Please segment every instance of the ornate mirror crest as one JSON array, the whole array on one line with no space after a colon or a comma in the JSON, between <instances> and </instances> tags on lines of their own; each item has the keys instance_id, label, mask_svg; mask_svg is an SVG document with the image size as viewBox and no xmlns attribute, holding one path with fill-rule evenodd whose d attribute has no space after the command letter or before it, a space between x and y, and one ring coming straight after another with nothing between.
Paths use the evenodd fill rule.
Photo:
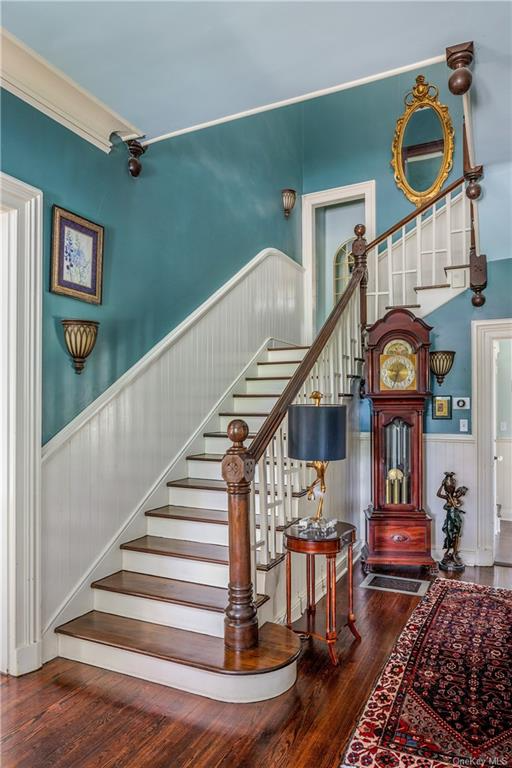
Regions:
<instances>
[{"instance_id":1,"label":"ornate mirror crest","mask_svg":"<svg viewBox=\"0 0 512 768\"><path fill-rule=\"evenodd\" d=\"M440 191L452 167L454 144L454 131L448 108L438 101L439 89L435 86L428 83L423 75L417 75L415 87L404 97L405 111L397 120L392 148L392 165L397 186L401 189L409 200L419 207L432 198Z\"/></svg>"}]
</instances>

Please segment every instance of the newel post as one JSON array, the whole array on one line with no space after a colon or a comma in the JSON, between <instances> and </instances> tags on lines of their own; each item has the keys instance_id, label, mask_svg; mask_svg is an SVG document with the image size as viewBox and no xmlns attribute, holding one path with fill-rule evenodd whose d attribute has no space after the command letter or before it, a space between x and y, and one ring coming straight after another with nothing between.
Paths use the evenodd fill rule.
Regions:
<instances>
[{"instance_id":1,"label":"newel post","mask_svg":"<svg viewBox=\"0 0 512 768\"><path fill-rule=\"evenodd\" d=\"M258 625L257 612L253 597L253 586L251 582L251 563L250 518L249 512L251 483L254 477L255 463L243 444L249 433L248 425L242 420L236 418L228 425L227 434L233 444L224 457L222 463L222 477L227 482L229 539L229 568L228 605L225 612L225 647L237 651L242 651L258 645Z\"/></svg>"},{"instance_id":2,"label":"newel post","mask_svg":"<svg viewBox=\"0 0 512 768\"><path fill-rule=\"evenodd\" d=\"M354 229L356 237L352 244L352 253L354 257L355 268L363 267L364 273L360 285L360 312L361 332L364 337L367 324L367 300L366 296L368 281L367 258L367 242L364 236L367 228L362 224L357 224Z\"/></svg>"}]
</instances>

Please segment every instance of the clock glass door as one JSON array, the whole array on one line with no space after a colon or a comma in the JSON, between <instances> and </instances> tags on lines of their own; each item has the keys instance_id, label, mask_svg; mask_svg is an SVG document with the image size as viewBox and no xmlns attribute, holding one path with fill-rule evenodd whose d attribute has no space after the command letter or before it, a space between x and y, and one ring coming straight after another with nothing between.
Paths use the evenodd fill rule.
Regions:
<instances>
[{"instance_id":1,"label":"clock glass door","mask_svg":"<svg viewBox=\"0 0 512 768\"><path fill-rule=\"evenodd\" d=\"M397 417L384 427L384 441L385 453L383 465L384 471L385 505L411 504L411 426L402 419Z\"/></svg>"}]
</instances>

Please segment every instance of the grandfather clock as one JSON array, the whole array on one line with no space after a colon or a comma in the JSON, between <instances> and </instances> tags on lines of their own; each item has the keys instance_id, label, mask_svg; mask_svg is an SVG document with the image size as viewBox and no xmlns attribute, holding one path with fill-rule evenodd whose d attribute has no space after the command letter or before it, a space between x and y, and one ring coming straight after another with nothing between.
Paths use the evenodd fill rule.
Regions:
<instances>
[{"instance_id":1,"label":"grandfather clock","mask_svg":"<svg viewBox=\"0 0 512 768\"><path fill-rule=\"evenodd\" d=\"M367 395L372 405L372 505L366 513L367 542L362 555L363 566L366 572L379 565L411 565L436 567L431 554L431 520L423 508L423 419L426 401L429 396L429 366L430 326L406 309L393 309L369 328L367 348Z\"/></svg>"}]
</instances>

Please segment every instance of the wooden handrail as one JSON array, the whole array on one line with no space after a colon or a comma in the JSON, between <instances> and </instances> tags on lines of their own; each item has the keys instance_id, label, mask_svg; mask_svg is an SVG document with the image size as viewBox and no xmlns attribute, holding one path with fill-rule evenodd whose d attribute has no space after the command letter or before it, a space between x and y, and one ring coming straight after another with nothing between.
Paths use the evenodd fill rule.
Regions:
<instances>
[{"instance_id":1,"label":"wooden handrail","mask_svg":"<svg viewBox=\"0 0 512 768\"><path fill-rule=\"evenodd\" d=\"M289 407L292 404L336 326L339 319L357 288L362 282L366 275L366 263L357 266L353 271L346 290L331 312L313 343L261 427L253 441L247 451L256 463L260 460L286 414Z\"/></svg>"},{"instance_id":2,"label":"wooden handrail","mask_svg":"<svg viewBox=\"0 0 512 768\"><path fill-rule=\"evenodd\" d=\"M430 199L425 203L399 221L367 245L367 252L371 250L397 231L420 215L445 196L459 186L463 184L465 180L464 176L460 177L438 193L436 196Z\"/></svg>"}]
</instances>

